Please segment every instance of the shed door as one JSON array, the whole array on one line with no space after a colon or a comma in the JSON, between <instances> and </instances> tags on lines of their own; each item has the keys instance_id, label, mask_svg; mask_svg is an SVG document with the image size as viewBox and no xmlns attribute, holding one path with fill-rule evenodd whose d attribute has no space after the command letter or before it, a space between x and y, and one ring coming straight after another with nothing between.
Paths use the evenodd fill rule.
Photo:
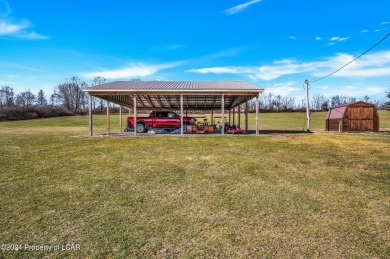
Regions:
<instances>
[{"instance_id":1,"label":"shed door","mask_svg":"<svg viewBox=\"0 0 390 259\"><path fill-rule=\"evenodd\" d=\"M362 108L362 130L367 131L372 131L373 129L373 125L374 107L366 107Z\"/></svg>"},{"instance_id":2,"label":"shed door","mask_svg":"<svg viewBox=\"0 0 390 259\"><path fill-rule=\"evenodd\" d=\"M374 108L372 107L349 107L348 110L349 110L350 122L350 130L353 131L369 131L373 129L373 120Z\"/></svg>"}]
</instances>

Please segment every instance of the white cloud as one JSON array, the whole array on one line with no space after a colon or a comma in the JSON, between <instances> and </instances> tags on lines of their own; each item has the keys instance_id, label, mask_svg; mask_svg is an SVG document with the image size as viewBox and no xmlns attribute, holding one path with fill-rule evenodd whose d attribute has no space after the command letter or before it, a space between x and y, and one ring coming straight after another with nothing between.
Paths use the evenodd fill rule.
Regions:
<instances>
[{"instance_id":1,"label":"white cloud","mask_svg":"<svg viewBox=\"0 0 390 259\"><path fill-rule=\"evenodd\" d=\"M345 41L351 38L349 37L343 37L345 38L341 38L337 41L341 41L339 42L344 41Z\"/></svg>"},{"instance_id":2,"label":"white cloud","mask_svg":"<svg viewBox=\"0 0 390 259\"><path fill-rule=\"evenodd\" d=\"M371 54L367 54L358 59L352 63L332 76L345 77L375 77L388 76L390 73L390 51L382 51ZM335 56L329 58L321 64L322 63L316 62L320 65L313 74L316 76L323 76L339 68L354 59L354 56L346 54L340 53Z\"/></svg>"},{"instance_id":3,"label":"white cloud","mask_svg":"<svg viewBox=\"0 0 390 259\"><path fill-rule=\"evenodd\" d=\"M325 90L329 89L329 86L316 86L316 88L321 90Z\"/></svg>"},{"instance_id":4,"label":"white cloud","mask_svg":"<svg viewBox=\"0 0 390 259\"><path fill-rule=\"evenodd\" d=\"M34 31L30 31L29 29L31 26L29 22L25 20L19 23L13 23L5 21L0 21L0 36L9 36L18 38L29 39L49 39L49 37L44 35L39 34Z\"/></svg>"},{"instance_id":5,"label":"white cloud","mask_svg":"<svg viewBox=\"0 0 390 259\"><path fill-rule=\"evenodd\" d=\"M208 73L219 74L245 74L250 75L250 78L254 80L259 79L266 80L270 80L275 79L284 75L293 74L301 72L310 71L311 69L305 64L297 64L292 60L282 60L278 61L275 61L272 66L266 65L258 67L237 67L233 66L229 67L216 67L196 69L191 69L186 72L192 72L204 74Z\"/></svg>"},{"instance_id":6,"label":"white cloud","mask_svg":"<svg viewBox=\"0 0 390 259\"><path fill-rule=\"evenodd\" d=\"M186 71L205 74L209 73L216 74L240 74L248 76L251 80L272 80L287 75L306 73L310 72L312 76L321 77L326 75L334 71L354 59L354 56L343 53L339 53L334 56L320 61L304 62L299 62L295 60L288 60L288 59L276 61L269 65L255 66L237 66L215 67L192 69ZM363 77L367 78L388 76L390 73L390 50L388 51L382 51L371 54L367 54L341 70L332 76L347 77Z\"/></svg>"},{"instance_id":7,"label":"white cloud","mask_svg":"<svg viewBox=\"0 0 390 259\"><path fill-rule=\"evenodd\" d=\"M25 22L24 22L20 24L13 24L5 21L1 21L0 24L0 35L7 35L14 34L18 34L24 29L29 26L28 25L28 24Z\"/></svg>"},{"instance_id":8,"label":"white cloud","mask_svg":"<svg viewBox=\"0 0 390 259\"><path fill-rule=\"evenodd\" d=\"M376 30L374 31L376 32L380 32L382 30L378 29Z\"/></svg>"},{"instance_id":9,"label":"white cloud","mask_svg":"<svg viewBox=\"0 0 390 259\"><path fill-rule=\"evenodd\" d=\"M289 39L294 40L296 40L296 36L289 36Z\"/></svg>"},{"instance_id":10,"label":"white cloud","mask_svg":"<svg viewBox=\"0 0 390 259\"><path fill-rule=\"evenodd\" d=\"M315 40L322 40L322 37L316 37Z\"/></svg>"},{"instance_id":11,"label":"white cloud","mask_svg":"<svg viewBox=\"0 0 390 259\"><path fill-rule=\"evenodd\" d=\"M146 77L155 74L160 71L166 69L172 68L178 66L184 62L173 62L169 63L154 65L147 65L143 63L131 63L127 66L119 69L105 70L90 72L82 74L83 76L88 78L92 78L96 76L101 76L107 79L128 79L136 77Z\"/></svg>"},{"instance_id":12,"label":"white cloud","mask_svg":"<svg viewBox=\"0 0 390 259\"><path fill-rule=\"evenodd\" d=\"M39 34L34 31L30 32L24 32L20 33L19 37L27 39L49 39L49 37L44 35Z\"/></svg>"},{"instance_id":13,"label":"white cloud","mask_svg":"<svg viewBox=\"0 0 390 259\"><path fill-rule=\"evenodd\" d=\"M323 95L326 97L334 96L336 95L350 97L361 97L367 95L371 97L371 96L380 95L386 92L387 88L383 87L373 86L363 87L356 85L347 85L336 89L330 90L323 92Z\"/></svg>"},{"instance_id":14,"label":"white cloud","mask_svg":"<svg viewBox=\"0 0 390 259\"><path fill-rule=\"evenodd\" d=\"M368 33L370 31L366 29L364 30L359 31L362 33Z\"/></svg>"},{"instance_id":15,"label":"white cloud","mask_svg":"<svg viewBox=\"0 0 390 259\"><path fill-rule=\"evenodd\" d=\"M210 68L192 69L187 72L205 73L209 73L222 74L226 73L231 74L247 74L251 79L256 80L260 79L263 80L272 80L278 78L282 76L306 72L314 70L312 67L312 63L303 63L299 64L294 60L283 59L283 60L274 61L272 65L265 65L257 67L253 66L249 67L233 67L235 66L227 67L214 67Z\"/></svg>"},{"instance_id":16,"label":"white cloud","mask_svg":"<svg viewBox=\"0 0 390 259\"><path fill-rule=\"evenodd\" d=\"M331 40L329 41L335 41L340 42L345 41L351 38L349 37L333 37L329 39Z\"/></svg>"},{"instance_id":17,"label":"white cloud","mask_svg":"<svg viewBox=\"0 0 390 259\"><path fill-rule=\"evenodd\" d=\"M378 67L373 68L369 68L365 67L366 68L358 69L348 69L342 70L338 73L334 75L336 76L343 77L378 77L390 75L390 67L376 68Z\"/></svg>"},{"instance_id":18,"label":"white cloud","mask_svg":"<svg viewBox=\"0 0 390 259\"><path fill-rule=\"evenodd\" d=\"M0 37L3 36L19 38L28 39L48 39L49 37L37 33L31 30L32 24L27 20L22 20L17 22L11 21L8 17L11 12L8 2L4 0L0 0L0 18L4 16L4 19L0 20Z\"/></svg>"},{"instance_id":19,"label":"white cloud","mask_svg":"<svg viewBox=\"0 0 390 259\"><path fill-rule=\"evenodd\" d=\"M238 13L244 10L250 6L251 5L263 1L261 0L253 0L246 3L239 5L235 6L224 11L222 12L228 15L230 15Z\"/></svg>"},{"instance_id":20,"label":"white cloud","mask_svg":"<svg viewBox=\"0 0 390 259\"><path fill-rule=\"evenodd\" d=\"M390 23L386 21L385 21L383 22L381 22L380 25L385 25Z\"/></svg>"},{"instance_id":21,"label":"white cloud","mask_svg":"<svg viewBox=\"0 0 390 259\"><path fill-rule=\"evenodd\" d=\"M255 69L254 68L255 76L256 78L264 80L270 80L278 78L285 75L295 74L305 72L311 71L312 69L309 63L303 63L299 64L294 60L284 60L282 61L275 61L273 65L267 65L261 66Z\"/></svg>"},{"instance_id":22,"label":"white cloud","mask_svg":"<svg viewBox=\"0 0 390 259\"><path fill-rule=\"evenodd\" d=\"M213 73L214 74L237 74L242 73L244 72L239 70L241 69L238 67L214 67L210 68L192 69L191 69L186 72L193 72L203 74Z\"/></svg>"},{"instance_id":23,"label":"white cloud","mask_svg":"<svg viewBox=\"0 0 390 259\"><path fill-rule=\"evenodd\" d=\"M241 47L232 48L216 53L211 55L212 58L228 57L232 57L235 56L244 50L248 48L248 46L243 46Z\"/></svg>"},{"instance_id":24,"label":"white cloud","mask_svg":"<svg viewBox=\"0 0 390 259\"><path fill-rule=\"evenodd\" d=\"M266 91L271 93L275 95L285 96L289 96L293 95L294 92L301 91L302 89L303 88L295 87L296 83L297 82L291 81L289 82L283 83L279 83L272 85L274 86L268 87L267 86Z\"/></svg>"}]
</instances>

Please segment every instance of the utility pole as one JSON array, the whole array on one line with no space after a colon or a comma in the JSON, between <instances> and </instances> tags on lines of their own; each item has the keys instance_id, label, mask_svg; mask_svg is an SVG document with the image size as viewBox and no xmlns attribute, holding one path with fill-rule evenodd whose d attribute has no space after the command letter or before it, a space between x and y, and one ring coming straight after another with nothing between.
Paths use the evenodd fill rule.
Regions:
<instances>
[{"instance_id":1,"label":"utility pole","mask_svg":"<svg viewBox=\"0 0 390 259\"><path fill-rule=\"evenodd\" d=\"M306 98L306 107L307 123L307 132L311 132L310 127L310 122L311 118L310 118L309 101L309 82L306 78L305 82Z\"/></svg>"}]
</instances>

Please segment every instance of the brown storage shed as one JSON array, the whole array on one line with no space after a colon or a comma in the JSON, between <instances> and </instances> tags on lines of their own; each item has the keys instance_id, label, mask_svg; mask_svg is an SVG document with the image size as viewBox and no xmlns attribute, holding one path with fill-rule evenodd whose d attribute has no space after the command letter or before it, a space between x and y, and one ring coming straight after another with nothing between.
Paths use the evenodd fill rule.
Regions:
<instances>
[{"instance_id":1,"label":"brown storage shed","mask_svg":"<svg viewBox=\"0 0 390 259\"><path fill-rule=\"evenodd\" d=\"M326 119L326 131L352 132L366 132L364 131L379 132L379 116L376 108L373 104L360 101L353 103L329 109Z\"/></svg>"}]
</instances>

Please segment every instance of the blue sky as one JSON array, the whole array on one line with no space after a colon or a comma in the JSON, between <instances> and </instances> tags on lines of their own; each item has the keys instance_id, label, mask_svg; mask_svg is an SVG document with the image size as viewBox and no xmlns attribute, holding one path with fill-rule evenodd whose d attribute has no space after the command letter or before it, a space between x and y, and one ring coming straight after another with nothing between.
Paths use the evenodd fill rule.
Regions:
<instances>
[{"instance_id":1,"label":"blue sky","mask_svg":"<svg viewBox=\"0 0 390 259\"><path fill-rule=\"evenodd\" d=\"M0 0L0 86L10 85L17 93L29 89L36 93L42 88L48 97L56 85L73 76L77 76L88 82L95 76L103 76L109 81L137 78L144 80L243 80L264 88L270 93L304 97L303 84L305 79L314 80L335 70L369 48L390 32L390 0L355 1L337 0L245 0L129 1L122 0L100 1L45 0L27 1ZM367 95L374 99L384 99L385 91L390 90L390 37L375 49L335 75L311 85L311 95L320 94L327 96L339 94L358 98Z\"/></svg>"}]
</instances>

